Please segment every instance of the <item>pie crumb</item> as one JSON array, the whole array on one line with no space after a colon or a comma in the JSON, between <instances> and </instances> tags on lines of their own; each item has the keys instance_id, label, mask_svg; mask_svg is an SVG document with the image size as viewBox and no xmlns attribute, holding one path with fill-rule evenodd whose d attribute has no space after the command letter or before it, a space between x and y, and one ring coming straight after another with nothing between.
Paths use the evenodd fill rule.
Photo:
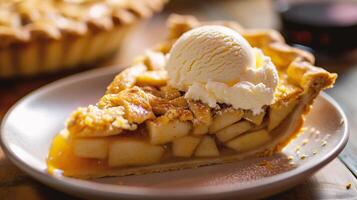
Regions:
<instances>
[{"instance_id":1,"label":"pie crumb","mask_svg":"<svg viewBox=\"0 0 357 200\"><path fill-rule=\"evenodd\" d=\"M262 161L257 165L262 166L267 166L269 164L268 161L264 160Z\"/></svg>"},{"instance_id":2,"label":"pie crumb","mask_svg":"<svg viewBox=\"0 0 357 200\"><path fill-rule=\"evenodd\" d=\"M352 185L352 183L350 181L346 186L346 187L347 190L351 189Z\"/></svg>"},{"instance_id":3,"label":"pie crumb","mask_svg":"<svg viewBox=\"0 0 357 200\"><path fill-rule=\"evenodd\" d=\"M327 145L327 141L322 141L321 146L323 146L323 147Z\"/></svg>"},{"instance_id":4,"label":"pie crumb","mask_svg":"<svg viewBox=\"0 0 357 200\"><path fill-rule=\"evenodd\" d=\"M308 157L307 156L307 155L302 155L301 154L300 159L303 160Z\"/></svg>"},{"instance_id":5,"label":"pie crumb","mask_svg":"<svg viewBox=\"0 0 357 200\"><path fill-rule=\"evenodd\" d=\"M310 141L308 139L304 139L302 142L302 145L304 146Z\"/></svg>"}]
</instances>

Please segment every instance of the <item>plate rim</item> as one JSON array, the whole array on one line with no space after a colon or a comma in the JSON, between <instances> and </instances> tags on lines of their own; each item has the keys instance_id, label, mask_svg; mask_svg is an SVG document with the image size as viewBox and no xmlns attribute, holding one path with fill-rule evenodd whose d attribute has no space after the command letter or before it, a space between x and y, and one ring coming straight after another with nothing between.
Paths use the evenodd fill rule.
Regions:
<instances>
[{"instance_id":1,"label":"plate rim","mask_svg":"<svg viewBox=\"0 0 357 200\"><path fill-rule=\"evenodd\" d=\"M342 109L334 99L324 92L320 92L320 96L333 106L337 111L341 117L343 124L343 135L337 145L323 156L318 158L315 163L308 163L298 168L276 175L260 179L256 182L254 187L251 187L251 184L241 185L237 188L236 184L221 187L213 186L205 186L200 188L186 189L164 189L168 192L161 192L164 190L152 188L148 189L143 189L146 187L130 186L112 185L65 177L61 177L48 174L47 171L43 171L26 164L24 160L18 157L16 153L10 149L8 142L4 141L5 133L5 125L13 110L23 103L43 94L50 90L77 82L96 77L112 75L114 76L125 68L107 67L108 68L95 69L72 75L55 81L39 88L26 95L18 101L7 111L2 120L0 130L0 144L6 156L18 167L32 177L45 184L64 192L70 191L82 194L90 194L108 197L127 198L181 198L211 196L219 196L225 194L241 192L248 192L253 189L258 190L263 188L270 184L287 182L295 178L304 172L315 171L324 166L335 158L343 149L347 143L349 135L349 129L347 117ZM101 189L93 190L93 188L98 188L99 184Z\"/></svg>"}]
</instances>

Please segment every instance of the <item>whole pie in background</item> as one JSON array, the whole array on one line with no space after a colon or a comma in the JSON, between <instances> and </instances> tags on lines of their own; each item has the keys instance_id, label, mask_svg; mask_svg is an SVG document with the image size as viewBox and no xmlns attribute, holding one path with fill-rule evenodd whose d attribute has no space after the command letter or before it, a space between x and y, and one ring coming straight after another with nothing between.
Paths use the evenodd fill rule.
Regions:
<instances>
[{"instance_id":1,"label":"whole pie in background","mask_svg":"<svg viewBox=\"0 0 357 200\"><path fill-rule=\"evenodd\" d=\"M54 139L48 157L48 169L50 173L60 172L67 176L83 178L92 178L108 176L119 176L175 170L236 161L252 156L263 156L278 152L295 137L303 125L304 117L310 109L314 100L322 90L332 87L337 76L319 67L314 66L314 57L310 53L291 47L285 43L281 35L273 30L244 29L234 22L225 21L209 22L200 22L191 16L172 15L168 20L169 36L166 41L136 59L133 65L116 76L96 105L79 108L71 114L64 129Z\"/></svg>"},{"instance_id":2,"label":"whole pie in background","mask_svg":"<svg viewBox=\"0 0 357 200\"><path fill-rule=\"evenodd\" d=\"M7 78L17 76L29 76L52 72L70 68L74 68L83 65L91 64L114 53L118 48L124 36L133 25L140 19L149 17L156 11L160 11L166 0L44 0L0 0L0 78Z\"/></svg>"}]
</instances>

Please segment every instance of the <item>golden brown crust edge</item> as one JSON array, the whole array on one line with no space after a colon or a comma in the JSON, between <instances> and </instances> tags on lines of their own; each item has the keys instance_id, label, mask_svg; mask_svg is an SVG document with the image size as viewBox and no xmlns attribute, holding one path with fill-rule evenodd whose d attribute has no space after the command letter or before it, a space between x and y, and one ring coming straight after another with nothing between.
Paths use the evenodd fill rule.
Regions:
<instances>
[{"instance_id":1,"label":"golden brown crust edge","mask_svg":"<svg viewBox=\"0 0 357 200\"><path fill-rule=\"evenodd\" d=\"M312 86L317 90L321 90L332 86L337 78L337 74L328 72L321 68L313 66L315 59L313 55L306 51L287 45L280 33L274 30L262 29L243 29L238 23L231 21L200 22L193 16L184 16L173 14L168 18L169 36L168 44L172 44L171 40L175 40L185 32L195 27L207 24L218 24L229 27L243 35L253 47L261 48L265 54L271 57L273 62L279 70L284 71L288 74L288 76L305 88Z\"/></svg>"}]
</instances>

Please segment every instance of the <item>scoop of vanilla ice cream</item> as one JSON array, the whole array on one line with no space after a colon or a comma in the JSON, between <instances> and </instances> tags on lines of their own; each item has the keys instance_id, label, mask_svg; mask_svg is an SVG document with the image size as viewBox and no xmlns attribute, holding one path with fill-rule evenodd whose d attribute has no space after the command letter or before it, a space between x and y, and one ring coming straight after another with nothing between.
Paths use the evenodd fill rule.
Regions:
<instances>
[{"instance_id":1,"label":"scoop of vanilla ice cream","mask_svg":"<svg viewBox=\"0 0 357 200\"><path fill-rule=\"evenodd\" d=\"M274 66L269 57L264 56L262 52L258 49L253 49L250 45L240 34L233 30L222 26L216 26L210 25L196 28L184 33L175 43L171 49L166 67L169 78L169 84L178 89L186 92L185 98L200 100L211 107L215 107L219 103L223 103L231 105L235 108L250 109L255 113L259 113L264 105L268 105L272 103L274 96L274 92L278 82L278 74Z\"/></svg>"}]
</instances>

